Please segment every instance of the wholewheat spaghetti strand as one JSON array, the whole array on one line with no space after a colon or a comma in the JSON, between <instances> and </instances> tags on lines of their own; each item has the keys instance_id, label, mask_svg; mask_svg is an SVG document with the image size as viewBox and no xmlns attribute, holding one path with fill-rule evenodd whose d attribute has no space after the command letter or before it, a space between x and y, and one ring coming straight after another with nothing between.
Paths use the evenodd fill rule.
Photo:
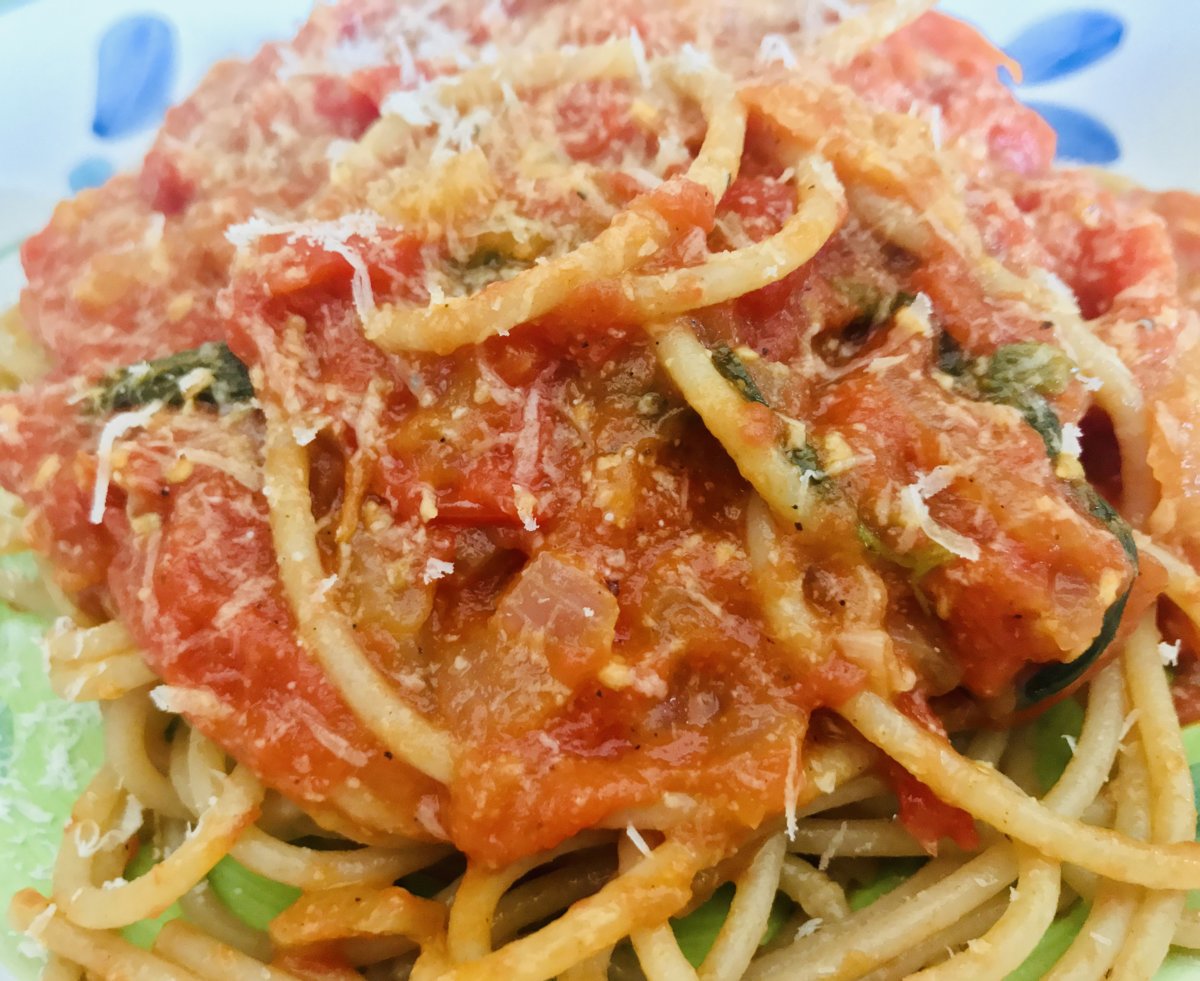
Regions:
<instances>
[{"instance_id":1,"label":"wholewheat spaghetti strand","mask_svg":"<svg viewBox=\"0 0 1200 981\"><path fill-rule=\"evenodd\" d=\"M949 981L955 978L971 977L975 981L1001 981L1022 964L1042 935L1054 920L1060 892L1060 872L1058 864L1044 859L1030 849L1018 847L1017 852L1018 871L1017 895L997 922L981 937L940 965L918 972L912 976L915 981Z\"/></svg>"},{"instance_id":2,"label":"wholewheat spaghetti strand","mask_svg":"<svg viewBox=\"0 0 1200 981\"><path fill-rule=\"evenodd\" d=\"M1124 654L1126 684L1138 718L1139 744L1146 758L1150 796L1151 841L1161 842L1193 841L1197 827L1193 784L1170 692L1158 652L1159 635L1151 616L1142 622L1126 644ZM1156 971L1167 953L1187 896L1183 891L1166 890L1146 894L1131 923L1130 933L1138 942L1122 948L1113 967L1113 979L1135 979Z\"/></svg>"},{"instance_id":3,"label":"wholewheat spaghetti strand","mask_svg":"<svg viewBox=\"0 0 1200 981\"><path fill-rule=\"evenodd\" d=\"M561 867L542 874L511 889L497 905L493 923L493 942L497 947L510 941L531 925L549 920L577 901L595 893L614 877L614 862L607 849L600 849L584 857L580 857Z\"/></svg>"},{"instance_id":4,"label":"wholewheat spaghetti strand","mask_svg":"<svg viewBox=\"0 0 1200 981\"><path fill-rule=\"evenodd\" d=\"M701 981L735 981L743 975L757 949L759 940L764 934L777 889L787 843L783 833L772 836L760 846L743 875L736 880L736 891L727 917L698 971Z\"/></svg>"},{"instance_id":5,"label":"wholewheat spaghetti strand","mask_svg":"<svg viewBox=\"0 0 1200 981\"><path fill-rule=\"evenodd\" d=\"M182 819L191 817L192 813L179 798L168 776L162 772L150 757L147 743L153 715L153 706L146 690L133 691L119 699L105 703L102 707L106 759L123 786L146 808L164 817Z\"/></svg>"},{"instance_id":6,"label":"wholewheat spaghetti strand","mask_svg":"<svg viewBox=\"0 0 1200 981\"><path fill-rule=\"evenodd\" d=\"M1106 977L1121 947L1128 941L1130 925L1145 893L1139 887L1105 880L1094 893L1092 907L1079 933L1048 975L1057 981L1090 981ZM1130 837L1149 838L1148 778L1143 754L1131 746L1122 755L1111 788L1117 799L1114 827Z\"/></svg>"},{"instance_id":7,"label":"wholewheat spaghetti strand","mask_svg":"<svg viewBox=\"0 0 1200 981\"><path fill-rule=\"evenodd\" d=\"M501 977L515 981L543 981L621 940L642 926L658 923L682 909L691 896L692 876L709 863L705 856L681 842L667 840L633 868L617 877L594 895L575 904L557 920L477 960L456 966L445 973L445 981L473 981Z\"/></svg>"},{"instance_id":8,"label":"wholewheat spaghetti strand","mask_svg":"<svg viewBox=\"0 0 1200 981\"><path fill-rule=\"evenodd\" d=\"M846 213L845 196L840 184L826 162L818 157L799 162L794 179L798 192L797 208L778 233L753 245L712 255L702 264L661 273L629 276L622 284L625 307L643 321L663 320L689 311L722 303L778 282L808 262L835 233Z\"/></svg>"},{"instance_id":9,"label":"wholewheat spaghetti strand","mask_svg":"<svg viewBox=\"0 0 1200 981\"><path fill-rule=\"evenodd\" d=\"M588 283L617 276L658 250L672 234L669 223L654 209L651 197L637 200L593 240L564 255L532 267L509 280L492 283L473 296L449 299L415 311L388 305L380 306L364 323L366 335L384 349L394 351L432 351L441 354L500 335L559 306L572 291ZM708 131L699 153L683 177L705 189L714 199L719 199L738 172L746 125L746 109L737 97L733 81L714 69L670 73L678 86L701 106L708 121Z\"/></svg>"},{"instance_id":10,"label":"wholewheat spaghetti strand","mask_svg":"<svg viewBox=\"0 0 1200 981\"><path fill-rule=\"evenodd\" d=\"M304 890L321 890L353 885L377 885L389 883L432 864L450 853L446 846L421 843L406 848L362 847L339 849L315 849L274 838L257 827L249 827L233 847L232 854L240 863L260 875Z\"/></svg>"},{"instance_id":11,"label":"wholewheat spaghetti strand","mask_svg":"<svg viewBox=\"0 0 1200 981\"><path fill-rule=\"evenodd\" d=\"M784 860L780 875L779 889L801 908L808 916L828 922L844 919L851 913L843 887L826 874L807 862L794 856L787 856Z\"/></svg>"},{"instance_id":12,"label":"wholewheat spaghetti strand","mask_svg":"<svg viewBox=\"0 0 1200 981\"><path fill-rule=\"evenodd\" d=\"M400 887L368 888L360 886L345 886L305 895L274 919L270 926L271 939L280 947L298 947L351 937L396 936L410 938L422 944L440 936L444 930L447 912L443 903L418 897Z\"/></svg>"},{"instance_id":13,"label":"wholewheat spaghetti strand","mask_svg":"<svg viewBox=\"0 0 1200 981\"><path fill-rule=\"evenodd\" d=\"M530 54L513 53L502 64L479 66L452 77L438 80L432 94L442 106L461 110L500 102L506 95L506 87L533 90L555 86L571 81L630 79L637 74L638 68L633 46L628 38L583 47L572 52L553 51ZM363 180L363 172L387 155L403 134L422 127L394 113L384 113L332 168L332 182L350 191Z\"/></svg>"},{"instance_id":14,"label":"wholewheat spaghetti strand","mask_svg":"<svg viewBox=\"0 0 1200 981\"><path fill-rule=\"evenodd\" d=\"M900 903L872 911L869 906L865 912L872 914L869 928L855 931L856 919L852 917L779 951L766 955L753 963L745 977L754 981L773 981L786 978L790 981L813 981L824 978L843 981L878 966L903 953L915 941L946 928L1008 887L1018 873L1013 848L1006 843L995 846L921 891L919 902Z\"/></svg>"},{"instance_id":15,"label":"wholewheat spaghetti strand","mask_svg":"<svg viewBox=\"0 0 1200 981\"><path fill-rule=\"evenodd\" d=\"M201 880L227 852L244 828L254 820L264 790L247 768L239 767L223 780L220 793L210 807L203 812L193 834L173 853L140 878L103 887L92 881L92 859L81 852L78 830L90 824L103 829L122 794L110 769L101 770L74 810L54 872L54 898L60 909L76 924L91 929L111 929L157 916Z\"/></svg>"},{"instance_id":16,"label":"wholewheat spaghetti strand","mask_svg":"<svg viewBox=\"0 0 1200 981\"><path fill-rule=\"evenodd\" d=\"M554 849L511 863L500 870L492 870L471 862L457 888L447 930L447 945L450 956L456 961L468 961L482 958L492 950L492 926L501 897L520 878L535 869L562 856L600 843L604 837L589 833L571 839Z\"/></svg>"},{"instance_id":17,"label":"wholewheat spaghetti strand","mask_svg":"<svg viewBox=\"0 0 1200 981\"><path fill-rule=\"evenodd\" d=\"M320 584L325 578L316 544L317 531L308 487L309 465L306 451L300 447L278 411L269 409L265 469L271 529L279 559L281 579L298 623L301 637L356 715L395 755L419 771L443 783L450 779L454 751L451 736L419 715L393 691L391 684L365 657L344 614L339 611Z\"/></svg>"},{"instance_id":18,"label":"wholewheat spaghetti strand","mask_svg":"<svg viewBox=\"0 0 1200 981\"><path fill-rule=\"evenodd\" d=\"M933 736L877 696L863 692L849 699L838 709L864 736L929 786L946 802L969 809L976 817L1049 856L1090 869L1110 878L1155 889L1200 888L1200 846L1193 842L1154 845L1063 817L1025 795L1000 772L963 758L946 743Z\"/></svg>"},{"instance_id":19,"label":"wholewheat spaghetti strand","mask_svg":"<svg viewBox=\"0 0 1200 981\"><path fill-rule=\"evenodd\" d=\"M781 518L806 525L815 518L814 492L809 478L787 458L782 447L773 444L751 443L744 438L741 424L745 403L740 393L724 379L712 362L711 355L684 320L650 326L657 359L688 402L737 465L742 475Z\"/></svg>"},{"instance_id":20,"label":"wholewheat spaghetti strand","mask_svg":"<svg viewBox=\"0 0 1200 981\"><path fill-rule=\"evenodd\" d=\"M188 923L177 919L166 923L154 941L153 951L165 959L203 976L224 978L230 981L297 981L297 975L266 964L217 941Z\"/></svg>"},{"instance_id":21,"label":"wholewheat spaghetti strand","mask_svg":"<svg viewBox=\"0 0 1200 981\"><path fill-rule=\"evenodd\" d=\"M204 981L202 976L134 946L116 934L82 927L61 912L45 898L32 890L25 890L15 896L9 908L9 920L17 931L26 932L53 952L78 964L102 978L119 978L123 981Z\"/></svg>"}]
</instances>

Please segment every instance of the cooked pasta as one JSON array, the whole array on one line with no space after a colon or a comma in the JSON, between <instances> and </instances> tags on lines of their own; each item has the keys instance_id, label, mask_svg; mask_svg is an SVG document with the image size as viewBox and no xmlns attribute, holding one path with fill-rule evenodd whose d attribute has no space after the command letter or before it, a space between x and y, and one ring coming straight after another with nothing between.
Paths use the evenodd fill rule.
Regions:
<instances>
[{"instance_id":1,"label":"cooked pasta","mask_svg":"<svg viewBox=\"0 0 1200 981\"><path fill-rule=\"evenodd\" d=\"M1200 448L1195 421L1197 314L1185 285L1193 273L1165 198L1053 164L1053 133L998 80L1004 55L926 2L580 4L566 0L410 4L344 0L318 8L295 41L217 68L168 120L140 170L64 204L22 251L29 287L0 330L0 555L35 552L40 570L0 564L2 602L47 618L47 671L61 699L101 704L105 760L71 812L47 896L28 888L11 900L10 922L47 951L46 979L433 979L721 981L1151 977L1175 946L1200 948L1200 925L1185 899L1200 883L1194 792L1182 727L1200 719Z\"/></svg>"}]
</instances>

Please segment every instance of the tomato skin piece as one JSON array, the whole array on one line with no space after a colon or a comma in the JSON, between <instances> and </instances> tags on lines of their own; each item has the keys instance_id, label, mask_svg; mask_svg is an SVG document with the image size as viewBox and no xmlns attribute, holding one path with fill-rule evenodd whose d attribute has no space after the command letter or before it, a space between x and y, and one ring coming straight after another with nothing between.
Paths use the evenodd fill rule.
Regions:
<instances>
[{"instance_id":1,"label":"tomato skin piece","mask_svg":"<svg viewBox=\"0 0 1200 981\"><path fill-rule=\"evenodd\" d=\"M978 831L970 814L941 800L933 790L903 769L899 764L889 760L885 765L887 776L897 796L899 809L898 816L904 826L931 856L936 856L940 839L948 838L965 851L971 851L979 847ZM899 709L927 730L945 739L947 731L921 692L901 693L895 700Z\"/></svg>"},{"instance_id":2,"label":"tomato skin piece","mask_svg":"<svg viewBox=\"0 0 1200 981\"><path fill-rule=\"evenodd\" d=\"M353 140L359 139L380 114L379 102L357 82L357 78L347 79L334 76L319 76L314 82L314 107L319 114L329 120L340 137Z\"/></svg>"},{"instance_id":3,"label":"tomato skin piece","mask_svg":"<svg viewBox=\"0 0 1200 981\"><path fill-rule=\"evenodd\" d=\"M196 189L194 182L185 177L170 153L160 148L154 148L147 154L138 178L139 189L144 199L157 211L169 217L183 213L196 195Z\"/></svg>"},{"instance_id":4,"label":"tomato skin piece","mask_svg":"<svg viewBox=\"0 0 1200 981\"><path fill-rule=\"evenodd\" d=\"M941 839L949 839L966 852L979 847L979 834L971 815L962 809L946 804L925 784L919 781L897 764L889 762L886 768L889 780L898 799L898 817L903 826L931 856L936 856Z\"/></svg>"}]
</instances>

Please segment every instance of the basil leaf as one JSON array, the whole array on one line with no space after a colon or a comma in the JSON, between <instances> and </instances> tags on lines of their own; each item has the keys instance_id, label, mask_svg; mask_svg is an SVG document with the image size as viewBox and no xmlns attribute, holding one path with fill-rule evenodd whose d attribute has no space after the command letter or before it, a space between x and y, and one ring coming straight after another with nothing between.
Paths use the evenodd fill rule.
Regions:
<instances>
[{"instance_id":1,"label":"basil leaf","mask_svg":"<svg viewBox=\"0 0 1200 981\"><path fill-rule=\"evenodd\" d=\"M186 400L180 383L194 372L207 371L212 375L208 385L195 395L196 399L222 408L252 399L254 395L247 368L224 343L209 343L197 348L116 370L100 380L89 401L90 411L99 414L130 410L156 401L179 407Z\"/></svg>"},{"instance_id":2,"label":"basil leaf","mask_svg":"<svg viewBox=\"0 0 1200 981\"><path fill-rule=\"evenodd\" d=\"M729 346L721 343L712 350L712 363L717 370L741 395L747 401L767 406L767 401L749 373L741 359Z\"/></svg>"}]
</instances>

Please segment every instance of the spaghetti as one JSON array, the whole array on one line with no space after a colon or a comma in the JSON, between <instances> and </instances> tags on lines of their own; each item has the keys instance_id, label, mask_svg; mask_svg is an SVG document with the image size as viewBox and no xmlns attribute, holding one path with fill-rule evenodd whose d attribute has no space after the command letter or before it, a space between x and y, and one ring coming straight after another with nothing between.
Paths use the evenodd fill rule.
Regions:
<instances>
[{"instance_id":1,"label":"spaghetti","mask_svg":"<svg viewBox=\"0 0 1200 981\"><path fill-rule=\"evenodd\" d=\"M50 680L61 698L102 704L106 761L74 806L46 897L28 888L12 899L10 921L49 952L44 978L301 978L721 981L756 979L1148 978L1176 946L1200 946L1185 890L1200 888L1195 802L1180 722L1193 722L1200 629L1193 383L1196 329L1188 251L1176 252L1169 209L1142 192L1051 167L1052 135L995 77L1004 56L923 2L762 4L731 19L720 2L425 4L349 0L319 9L295 41L216 70L169 120L140 170L66 204L22 252L30 287L0 330L0 553L37 552L42 577L0 571L0 596L11 607L59 617L46 639Z\"/></svg>"}]
</instances>

